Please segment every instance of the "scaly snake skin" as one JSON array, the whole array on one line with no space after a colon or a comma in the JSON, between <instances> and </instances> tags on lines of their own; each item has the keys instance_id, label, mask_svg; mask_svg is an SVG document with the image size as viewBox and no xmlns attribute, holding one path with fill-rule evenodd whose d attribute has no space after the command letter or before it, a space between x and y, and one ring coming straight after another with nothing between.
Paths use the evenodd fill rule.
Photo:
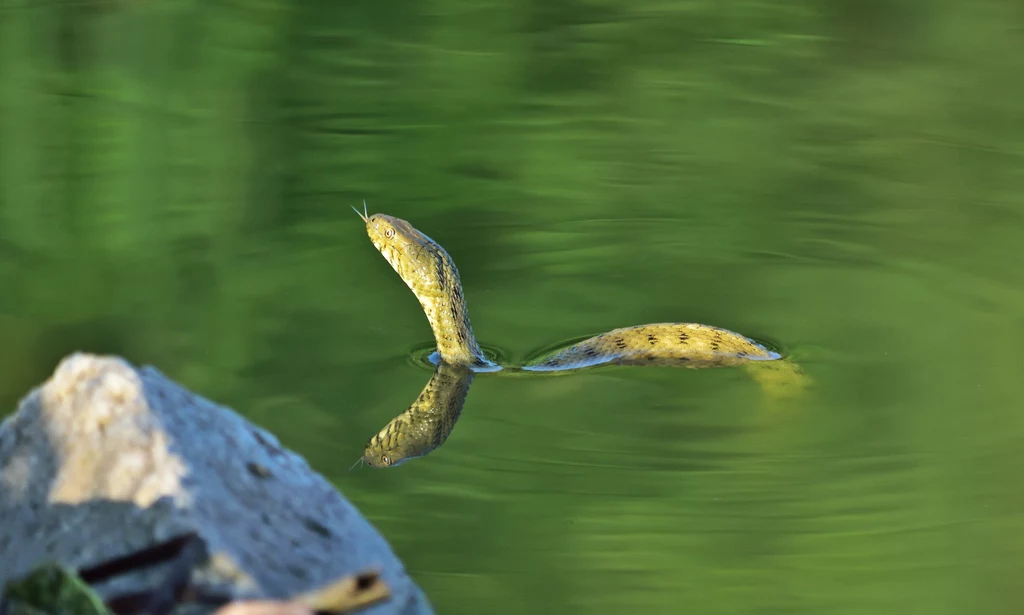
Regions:
<instances>
[{"instance_id":1,"label":"scaly snake skin","mask_svg":"<svg viewBox=\"0 0 1024 615\"><path fill-rule=\"evenodd\" d=\"M355 210L365 222L367 232L373 244L419 300L436 340L438 360L435 373L416 401L370 440L361 460L374 467L392 466L428 453L445 441L460 414L474 373L505 370L544 372L558 372L609 364L667 366L698 368L725 366L779 360L781 356L750 339L729 330L696 323L657 323L617 329L591 337L520 367L500 366L487 358L474 337L458 271L450 255L437 243L404 220L383 214L368 215Z\"/></svg>"}]
</instances>

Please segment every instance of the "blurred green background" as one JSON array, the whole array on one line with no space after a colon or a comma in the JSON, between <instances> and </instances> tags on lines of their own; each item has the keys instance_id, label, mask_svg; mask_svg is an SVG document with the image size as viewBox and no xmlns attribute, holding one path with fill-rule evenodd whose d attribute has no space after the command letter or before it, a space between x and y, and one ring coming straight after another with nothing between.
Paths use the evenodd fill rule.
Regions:
<instances>
[{"instance_id":1,"label":"blurred green background","mask_svg":"<svg viewBox=\"0 0 1024 615\"><path fill-rule=\"evenodd\" d=\"M430 2L118 0L71 2L0 0L0 407L10 409L72 350L114 353L148 364L271 429L333 481L385 534L440 613L997 614L1024 612L1024 504L1019 473L1024 461L1021 369L1024 334L1024 5L1009 1L893 0L693 1L641 0L435 0ZM555 378L477 377L460 423L443 449L395 469L347 471L369 437L412 402L430 375L409 357L432 338L418 303L369 242L351 207L366 198L370 210L405 218L446 247L460 267L477 337L514 361L560 340L645 322L698 321L770 340L795 355L818 385L802 399L766 405L756 384L740 370L608 369Z\"/></svg>"}]
</instances>

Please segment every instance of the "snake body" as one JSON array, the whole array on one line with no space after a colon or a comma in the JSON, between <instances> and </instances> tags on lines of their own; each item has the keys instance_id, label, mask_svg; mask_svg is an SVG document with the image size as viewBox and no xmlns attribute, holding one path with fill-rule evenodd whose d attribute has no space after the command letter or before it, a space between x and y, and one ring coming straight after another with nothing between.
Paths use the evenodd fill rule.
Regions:
<instances>
[{"instance_id":1,"label":"snake body","mask_svg":"<svg viewBox=\"0 0 1024 615\"><path fill-rule=\"evenodd\" d=\"M404 220L384 214L369 215L355 210L364 221L370 240L420 302L436 341L437 360L435 373L416 402L379 432L367 446L362 459L373 467L390 466L427 453L444 441L459 415L474 373L512 369L516 371L555 372L580 369L605 364L634 365L664 365L693 368L725 366L779 360L781 355L742 335L722 328L696 323L656 323L616 329L591 337L519 367L498 365L484 354L474 336L458 271L452 258L439 244ZM439 417L446 413L452 416L446 420Z\"/></svg>"}]
</instances>

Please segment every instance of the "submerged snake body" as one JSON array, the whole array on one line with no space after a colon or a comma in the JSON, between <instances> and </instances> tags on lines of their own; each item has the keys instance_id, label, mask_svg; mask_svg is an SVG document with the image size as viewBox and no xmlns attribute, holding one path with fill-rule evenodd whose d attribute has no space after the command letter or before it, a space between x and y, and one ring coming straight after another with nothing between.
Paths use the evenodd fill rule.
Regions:
<instances>
[{"instance_id":1,"label":"submerged snake body","mask_svg":"<svg viewBox=\"0 0 1024 615\"><path fill-rule=\"evenodd\" d=\"M541 371L576 369L605 364L634 365L664 365L697 368L735 365L749 361L775 360L781 356L749 339L725 329L694 323L659 323L617 329L589 338L556 353L535 364L522 366L524 370Z\"/></svg>"},{"instance_id":2,"label":"submerged snake body","mask_svg":"<svg viewBox=\"0 0 1024 615\"><path fill-rule=\"evenodd\" d=\"M374 467L391 466L429 452L445 441L461 411L474 372L487 372L505 369L539 372L559 372L608 364L631 365L665 365L694 368L726 366L778 360L781 355L742 335L725 329L696 323L657 323L616 329L589 338L517 368L503 367L488 359L474 337L457 268L449 254L437 243L404 220L383 214L368 215L357 210L372 242L420 302L436 340L438 360L434 374L416 402L379 432L366 447L362 460Z\"/></svg>"}]
</instances>

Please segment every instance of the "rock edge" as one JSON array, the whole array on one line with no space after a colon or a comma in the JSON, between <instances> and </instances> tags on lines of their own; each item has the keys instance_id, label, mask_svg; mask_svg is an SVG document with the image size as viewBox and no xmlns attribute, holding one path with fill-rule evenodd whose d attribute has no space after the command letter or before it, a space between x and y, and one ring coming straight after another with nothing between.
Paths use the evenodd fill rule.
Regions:
<instances>
[{"instance_id":1,"label":"rock edge","mask_svg":"<svg viewBox=\"0 0 1024 615\"><path fill-rule=\"evenodd\" d=\"M227 590L237 597L283 599L368 568L378 569L393 593L390 601L364 610L369 615L389 613L416 614L433 612L424 594L409 577L388 543L351 503L298 455L283 448L272 434L254 425L229 408L210 401L182 387L151 366L136 369L122 358L75 353L61 361L51 378L20 401L17 412L0 423L0 585L49 560L77 569L132 552L191 530L205 541L211 560L193 575L193 584ZM101 596L149 588L161 574L159 568L126 575L96 588Z\"/></svg>"}]
</instances>

